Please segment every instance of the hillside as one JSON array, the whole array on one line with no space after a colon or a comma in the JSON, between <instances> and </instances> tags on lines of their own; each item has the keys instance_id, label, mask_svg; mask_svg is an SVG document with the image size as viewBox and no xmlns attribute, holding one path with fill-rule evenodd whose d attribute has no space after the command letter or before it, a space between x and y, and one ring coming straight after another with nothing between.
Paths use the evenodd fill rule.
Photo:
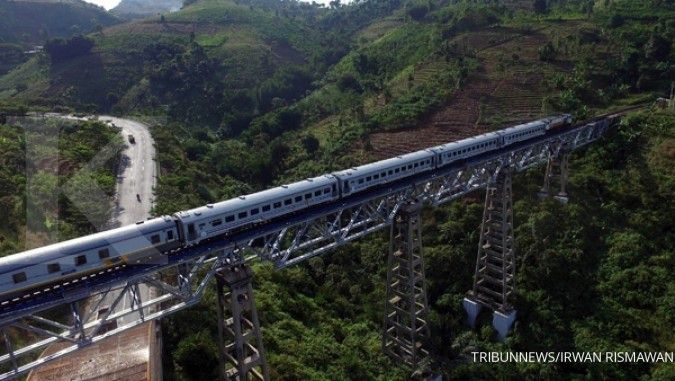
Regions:
<instances>
[{"instance_id":1,"label":"hillside","mask_svg":"<svg viewBox=\"0 0 675 381\"><path fill-rule=\"evenodd\" d=\"M178 103L189 100L175 93L183 82L188 81L191 75L196 75L197 66L201 64L208 74L196 81L209 88L186 90L212 94L219 98L223 96L222 88L230 89L228 97L240 97L246 102L256 96L257 88L274 75L291 77L298 82L292 89L296 97L301 94L312 79L321 74L334 61L340 45L332 34L315 33L311 19L327 12L323 9L296 2L275 3L275 8L240 4L228 1L203 0L174 13L118 25L89 36L96 44L89 53L56 64L43 56L36 57L0 80L0 97L22 99L32 103L52 104L56 103L81 108L109 110L115 105L121 112L139 111L151 113L171 111L185 113L187 105ZM203 114L204 119L217 126L224 110L200 110L189 114ZM178 65L181 72L166 72ZM274 89L270 89L269 101L275 96ZM193 100L197 107L205 103L199 100ZM67 96L63 97L65 89L70 89ZM190 116L182 119L194 121Z\"/></svg>"},{"instance_id":2,"label":"hillside","mask_svg":"<svg viewBox=\"0 0 675 381\"><path fill-rule=\"evenodd\" d=\"M102 8L81 0L3 0L0 4L0 43L16 43L28 46L43 44L48 38L65 37L80 33L88 33L93 31L98 27L107 27L120 21L110 15Z\"/></svg>"},{"instance_id":3,"label":"hillside","mask_svg":"<svg viewBox=\"0 0 675 381\"><path fill-rule=\"evenodd\" d=\"M33 53L24 53L28 51L35 50L34 46L43 45L48 38L67 37L77 34L91 32L98 28L112 25L120 21L107 13L104 9L79 0L2 0L0 6L0 76L28 60Z\"/></svg>"},{"instance_id":4,"label":"hillside","mask_svg":"<svg viewBox=\"0 0 675 381\"><path fill-rule=\"evenodd\" d=\"M152 16L162 13L166 13L179 10L183 4L183 0L122 0L118 5L110 10L110 12L121 17L132 18Z\"/></svg>"}]
</instances>

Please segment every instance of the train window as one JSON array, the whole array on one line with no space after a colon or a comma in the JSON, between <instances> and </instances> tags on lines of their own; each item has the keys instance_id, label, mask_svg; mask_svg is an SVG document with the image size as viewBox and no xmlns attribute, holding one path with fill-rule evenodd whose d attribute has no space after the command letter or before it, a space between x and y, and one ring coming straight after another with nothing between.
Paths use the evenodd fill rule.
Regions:
<instances>
[{"instance_id":1,"label":"train window","mask_svg":"<svg viewBox=\"0 0 675 381\"><path fill-rule=\"evenodd\" d=\"M319 196L321 195L321 190L318 190L314 192L314 196L318 197Z\"/></svg>"},{"instance_id":2,"label":"train window","mask_svg":"<svg viewBox=\"0 0 675 381\"><path fill-rule=\"evenodd\" d=\"M281 207L282 203L280 202L275 202L274 204L273 202L273 207L276 209Z\"/></svg>"},{"instance_id":3,"label":"train window","mask_svg":"<svg viewBox=\"0 0 675 381\"><path fill-rule=\"evenodd\" d=\"M395 173L399 173L400 171L399 167L398 169L397 167L395 170Z\"/></svg>"},{"instance_id":4,"label":"train window","mask_svg":"<svg viewBox=\"0 0 675 381\"><path fill-rule=\"evenodd\" d=\"M259 214L259 208L255 208L251 210L250 213L251 216Z\"/></svg>"},{"instance_id":5,"label":"train window","mask_svg":"<svg viewBox=\"0 0 675 381\"><path fill-rule=\"evenodd\" d=\"M109 251L109 249L105 248L107 249L103 249L99 250L98 255L100 259L104 259L109 257L110 256Z\"/></svg>"},{"instance_id":6,"label":"train window","mask_svg":"<svg viewBox=\"0 0 675 381\"><path fill-rule=\"evenodd\" d=\"M393 170L389 170L388 173L388 175L393 175Z\"/></svg>"},{"instance_id":7,"label":"train window","mask_svg":"<svg viewBox=\"0 0 675 381\"><path fill-rule=\"evenodd\" d=\"M168 230L167 233L167 241L173 240L174 239L173 230Z\"/></svg>"},{"instance_id":8,"label":"train window","mask_svg":"<svg viewBox=\"0 0 675 381\"><path fill-rule=\"evenodd\" d=\"M160 242L160 235L158 234L154 234L156 235L152 235L150 238L152 244L156 244Z\"/></svg>"},{"instance_id":9,"label":"train window","mask_svg":"<svg viewBox=\"0 0 675 381\"><path fill-rule=\"evenodd\" d=\"M374 176L373 174L373 179L375 180L379 179L379 174L375 174Z\"/></svg>"},{"instance_id":10,"label":"train window","mask_svg":"<svg viewBox=\"0 0 675 381\"><path fill-rule=\"evenodd\" d=\"M13 282L16 284L18 283L25 282L27 279L25 272L19 272L21 273L16 273L12 275Z\"/></svg>"},{"instance_id":11,"label":"train window","mask_svg":"<svg viewBox=\"0 0 675 381\"><path fill-rule=\"evenodd\" d=\"M414 163L414 168L416 168L420 165L417 163L418 162Z\"/></svg>"},{"instance_id":12,"label":"train window","mask_svg":"<svg viewBox=\"0 0 675 381\"><path fill-rule=\"evenodd\" d=\"M413 167L411 163L410 166L409 164L407 168L409 169L407 170L411 170Z\"/></svg>"},{"instance_id":13,"label":"train window","mask_svg":"<svg viewBox=\"0 0 675 381\"><path fill-rule=\"evenodd\" d=\"M248 215L249 214L245 211L246 212L240 212L238 215L238 217L239 219L243 219L247 217Z\"/></svg>"},{"instance_id":14,"label":"train window","mask_svg":"<svg viewBox=\"0 0 675 381\"><path fill-rule=\"evenodd\" d=\"M59 272L61 271L59 263L52 263L47 265L47 269L48 273L54 273Z\"/></svg>"},{"instance_id":15,"label":"train window","mask_svg":"<svg viewBox=\"0 0 675 381\"><path fill-rule=\"evenodd\" d=\"M309 199L313 198L312 197L312 193L306 193L308 194L304 194L306 195L304 196L306 200Z\"/></svg>"},{"instance_id":16,"label":"train window","mask_svg":"<svg viewBox=\"0 0 675 381\"><path fill-rule=\"evenodd\" d=\"M366 182L367 180L368 182L372 180L372 177L371 176L367 176L366 178Z\"/></svg>"},{"instance_id":17,"label":"train window","mask_svg":"<svg viewBox=\"0 0 675 381\"><path fill-rule=\"evenodd\" d=\"M362 178L358 180L359 185L360 184L363 184L364 183L364 179Z\"/></svg>"},{"instance_id":18,"label":"train window","mask_svg":"<svg viewBox=\"0 0 675 381\"><path fill-rule=\"evenodd\" d=\"M212 226L218 226L222 224L222 220L220 219L215 219L217 220L213 220L211 223Z\"/></svg>"},{"instance_id":19,"label":"train window","mask_svg":"<svg viewBox=\"0 0 675 381\"><path fill-rule=\"evenodd\" d=\"M384 172L380 173L381 178L382 177L384 177L388 174L385 172Z\"/></svg>"},{"instance_id":20,"label":"train window","mask_svg":"<svg viewBox=\"0 0 675 381\"><path fill-rule=\"evenodd\" d=\"M285 200L284 201L284 205L291 205L293 201L291 200L293 199L287 199Z\"/></svg>"},{"instance_id":21,"label":"train window","mask_svg":"<svg viewBox=\"0 0 675 381\"><path fill-rule=\"evenodd\" d=\"M295 202L301 202L303 198L301 197L303 196L296 196L295 198Z\"/></svg>"},{"instance_id":22,"label":"train window","mask_svg":"<svg viewBox=\"0 0 675 381\"><path fill-rule=\"evenodd\" d=\"M271 205L266 205L262 207L262 211L265 212L266 212L270 211L271 207Z\"/></svg>"},{"instance_id":23,"label":"train window","mask_svg":"<svg viewBox=\"0 0 675 381\"><path fill-rule=\"evenodd\" d=\"M330 188L324 188L324 194L328 194L332 191L331 190Z\"/></svg>"},{"instance_id":24,"label":"train window","mask_svg":"<svg viewBox=\"0 0 675 381\"><path fill-rule=\"evenodd\" d=\"M234 215L230 215L225 218L226 223L227 222L233 222L235 220L235 216Z\"/></svg>"},{"instance_id":25,"label":"train window","mask_svg":"<svg viewBox=\"0 0 675 381\"><path fill-rule=\"evenodd\" d=\"M86 255L81 255L76 257L75 258L75 264L76 266L80 266L86 264L87 262L87 260Z\"/></svg>"}]
</instances>

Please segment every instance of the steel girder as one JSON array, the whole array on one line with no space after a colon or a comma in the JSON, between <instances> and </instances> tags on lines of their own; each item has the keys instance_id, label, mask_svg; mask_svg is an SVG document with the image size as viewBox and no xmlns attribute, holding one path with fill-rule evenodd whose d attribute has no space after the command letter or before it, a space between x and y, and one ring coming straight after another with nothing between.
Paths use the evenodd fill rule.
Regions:
<instances>
[{"instance_id":1,"label":"steel girder","mask_svg":"<svg viewBox=\"0 0 675 381\"><path fill-rule=\"evenodd\" d=\"M130 271L128 276L122 269L119 277L94 287L82 282L82 289L61 293L58 298L11 309L0 310L0 329L5 344L0 356L0 380L13 379L39 366L150 320L159 319L198 303L206 287L218 268L256 259L273 262L278 268L286 267L331 250L389 226L400 208L412 200L434 206L444 204L493 183L502 169L507 166L518 172L547 161L549 157L556 157L562 152L569 152L599 139L616 119L606 118L567 131L511 146L493 154L483 154L464 163L419 176L408 182L371 192L363 197L342 201L303 216L296 216L288 223L275 223L253 229L251 234L243 234L172 253L168 263ZM106 314L96 316L100 303L85 303L92 295L103 301L110 292L119 292ZM63 349L38 359L39 352L54 343L62 343ZM142 301L138 288L142 283L150 288L152 297ZM120 306L120 300L128 296L133 301L128 307ZM105 330L113 321L123 321L115 329Z\"/></svg>"}]
</instances>

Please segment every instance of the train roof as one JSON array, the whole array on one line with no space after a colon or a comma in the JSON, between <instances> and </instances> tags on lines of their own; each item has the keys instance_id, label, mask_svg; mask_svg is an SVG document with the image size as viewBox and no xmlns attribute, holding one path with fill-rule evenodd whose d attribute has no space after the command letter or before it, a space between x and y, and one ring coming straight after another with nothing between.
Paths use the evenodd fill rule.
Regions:
<instances>
[{"instance_id":1,"label":"train roof","mask_svg":"<svg viewBox=\"0 0 675 381\"><path fill-rule=\"evenodd\" d=\"M492 139L498 138L500 136L496 131L487 133L460 140L447 143L437 146L431 148L432 151L437 153L462 147L466 144L470 144L477 143Z\"/></svg>"},{"instance_id":2,"label":"train roof","mask_svg":"<svg viewBox=\"0 0 675 381\"><path fill-rule=\"evenodd\" d=\"M508 133L521 130L522 129L531 128L539 126L543 124L543 125L547 125L549 123L549 119L547 117L546 119L542 119L518 125L506 128L507 129L500 130L500 132L504 133Z\"/></svg>"},{"instance_id":3,"label":"train roof","mask_svg":"<svg viewBox=\"0 0 675 381\"><path fill-rule=\"evenodd\" d=\"M365 175L400 165L406 164L411 161L427 159L433 156L433 152L428 149L426 149L383 160L340 171L332 173L342 179L357 177Z\"/></svg>"},{"instance_id":4,"label":"train roof","mask_svg":"<svg viewBox=\"0 0 675 381\"><path fill-rule=\"evenodd\" d=\"M129 225L57 243L42 247L29 250L0 258L0 275L15 271L21 268L60 259L82 251L110 245L125 240L142 236L171 227L175 226L171 217L163 216Z\"/></svg>"},{"instance_id":5,"label":"train roof","mask_svg":"<svg viewBox=\"0 0 675 381\"><path fill-rule=\"evenodd\" d=\"M297 182L280 186L255 193L238 197L213 204L209 204L186 211L179 212L174 215L182 221L187 222L218 216L227 211L235 211L243 208L252 207L267 202L269 203L277 199L327 186L331 186L335 181L334 175L323 175L318 177L310 178Z\"/></svg>"}]
</instances>

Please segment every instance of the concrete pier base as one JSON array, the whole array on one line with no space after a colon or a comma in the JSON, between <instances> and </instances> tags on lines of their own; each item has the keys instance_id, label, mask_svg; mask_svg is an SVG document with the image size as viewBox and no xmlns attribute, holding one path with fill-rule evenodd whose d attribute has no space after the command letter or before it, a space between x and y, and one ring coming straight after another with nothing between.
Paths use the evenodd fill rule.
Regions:
<instances>
[{"instance_id":1,"label":"concrete pier base","mask_svg":"<svg viewBox=\"0 0 675 381\"><path fill-rule=\"evenodd\" d=\"M462 302L464 308L467 314L467 319L469 326L473 329L475 328L477 316L478 316L482 308L481 304L468 298L464 298Z\"/></svg>"},{"instance_id":2,"label":"concrete pier base","mask_svg":"<svg viewBox=\"0 0 675 381\"><path fill-rule=\"evenodd\" d=\"M493 327L497 330L500 341L504 341L506 337L510 331L514 322L515 322L517 313L516 310L511 310L507 312L502 312L495 310L493 314Z\"/></svg>"},{"instance_id":3,"label":"concrete pier base","mask_svg":"<svg viewBox=\"0 0 675 381\"><path fill-rule=\"evenodd\" d=\"M561 193L555 196L554 195L554 199L558 201L562 204L564 205L568 203L569 199L567 193Z\"/></svg>"}]
</instances>

